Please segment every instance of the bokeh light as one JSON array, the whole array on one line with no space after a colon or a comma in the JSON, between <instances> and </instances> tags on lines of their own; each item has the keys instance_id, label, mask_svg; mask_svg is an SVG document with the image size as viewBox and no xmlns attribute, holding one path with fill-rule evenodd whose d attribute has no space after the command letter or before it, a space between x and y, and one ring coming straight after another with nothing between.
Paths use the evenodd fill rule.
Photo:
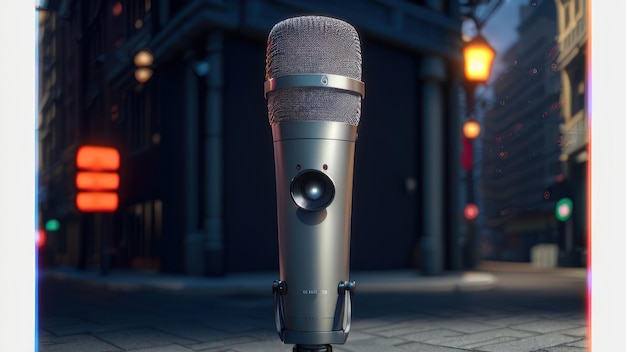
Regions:
<instances>
[{"instance_id":1,"label":"bokeh light","mask_svg":"<svg viewBox=\"0 0 626 352\"><path fill-rule=\"evenodd\" d=\"M470 203L465 206L464 211L464 215L465 219L469 220L473 220L479 215L479 211L477 205L472 203Z\"/></svg>"}]
</instances>

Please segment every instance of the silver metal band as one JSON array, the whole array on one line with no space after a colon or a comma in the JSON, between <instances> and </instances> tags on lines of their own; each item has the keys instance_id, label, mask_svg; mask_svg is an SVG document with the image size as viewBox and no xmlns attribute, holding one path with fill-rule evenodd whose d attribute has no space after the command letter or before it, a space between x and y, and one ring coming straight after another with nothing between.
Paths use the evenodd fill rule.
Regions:
<instances>
[{"instance_id":1,"label":"silver metal band","mask_svg":"<svg viewBox=\"0 0 626 352\"><path fill-rule=\"evenodd\" d=\"M295 87L325 87L339 89L359 94L363 99L365 92L365 84L361 81L350 77L332 74L292 74L269 79L264 82L264 95L267 99L267 93L277 89Z\"/></svg>"}]
</instances>

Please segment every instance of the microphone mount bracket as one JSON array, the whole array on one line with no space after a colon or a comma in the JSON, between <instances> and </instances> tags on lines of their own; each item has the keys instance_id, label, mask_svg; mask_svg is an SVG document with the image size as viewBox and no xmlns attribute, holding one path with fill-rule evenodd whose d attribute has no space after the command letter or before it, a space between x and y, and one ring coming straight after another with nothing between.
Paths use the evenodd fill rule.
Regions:
<instances>
[{"instance_id":1,"label":"microphone mount bracket","mask_svg":"<svg viewBox=\"0 0 626 352\"><path fill-rule=\"evenodd\" d=\"M320 349L320 351L333 351L329 343L344 344L351 329L351 296L355 291L356 285L356 281L340 281L337 288L338 298L337 304L342 307L340 315L341 323L340 330L326 331L293 331L289 330L285 327L284 306L284 297L287 293L287 282L280 280L274 280L272 287L272 291L274 295L275 311L275 321L277 333L283 342L292 341L301 341L294 349L299 346L317 346L331 349ZM300 349L299 351L309 351Z\"/></svg>"}]
</instances>

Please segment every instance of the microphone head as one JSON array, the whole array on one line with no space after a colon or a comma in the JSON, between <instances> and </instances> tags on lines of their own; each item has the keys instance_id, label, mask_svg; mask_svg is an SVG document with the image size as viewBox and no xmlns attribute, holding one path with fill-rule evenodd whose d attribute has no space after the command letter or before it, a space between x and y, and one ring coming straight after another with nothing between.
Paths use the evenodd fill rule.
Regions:
<instances>
[{"instance_id":1,"label":"microphone head","mask_svg":"<svg viewBox=\"0 0 626 352\"><path fill-rule=\"evenodd\" d=\"M266 52L266 80L294 74L331 74L349 77L360 81L362 72L361 46L358 34L352 25L338 19L320 16L303 16L286 19L276 24L269 33ZM310 120L335 121L357 126L361 116L361 96L348 91L324 87L290 87L271 91L267 94L269 121L271 125L288 121L303 121Z\"/></svg>"}]
</instances>

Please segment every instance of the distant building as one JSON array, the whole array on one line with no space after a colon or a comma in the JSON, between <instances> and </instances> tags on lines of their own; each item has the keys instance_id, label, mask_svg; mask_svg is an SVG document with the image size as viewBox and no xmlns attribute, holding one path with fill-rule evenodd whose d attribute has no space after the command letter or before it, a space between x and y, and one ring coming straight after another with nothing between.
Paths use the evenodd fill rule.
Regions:
<instances>
[{"instance_id":1,"label":"distant building","mask_svg":"<svg viewBox=\"0 0 626 352\"><path fill-rule=\"evenodd\" d=\"M489 237L484 239L488 260L531 261L531 247L541 243L557 243L559 227L554 211L556 202L549 190L557 181L561 172L559 159L561 139L559 129L562 105L560 101L561 76L558 66L558 50L556 40L556 7L552 1L538 1L520 6L520 23L517 29L519 40L504 53L502 61L507 69L498 77L493 77L495 100L485 104L486 110L483 139L482 184L481 191L485 204L485 225L488 230Z\"/></svg>"},{"instance_id":2,"label":"distant building","mask_svg":"<svg viewBox=\"0 0 626 352\"><path fill-rule=\"evenodd\" d=\"M351 262L353 269L418 268L434 275L454 265L453 246L458 235L458 217L450 212L458 194L459 142L447 139L459 128L458 98L461 62L460 18L457 0L411 1L383 0L351 1L308 1L282 0L242 1L186 0L113 0L91 1L48 0L40 12L40 218L42 223L57 218L61 228L48 234L44 265L98 266L105 252L112 267L142 269L203 275L278 269L274 165L272 140L263 91L266 39L274 23L295 15L318 14L338 17L354 25L361 36L366 93L356 149ZM116 146L121 154L119 209L113 213L99 214L81 213L75 208L74 161L78 147L87 144ZM137 53L147 49L154 57L141 83L135 77L139 67L132 61ZM424 178L422 171L427 170L435 177Z\"/></svg>"},{"instance_id":3,"label":"distant building","mask_svg":"<svg viewBox=\"0 0 626 352\"><path fill-rule=\"evenodd\" d=\"M573 213L571 217L564 225L564 235L561 241L564 264L573 265L586 265L588 230L587 216L588 208L588 144L588 129L589 123L586 110L587 94L587 44L588 36L587 1L581 0L555 0L558 16L558 45L560 54L557 62L561 75L562 84L561 97L562 104L561 115L563 120L561 125L562 141L562 151L560 158L563 164L563 172L565 181L568 185L568 195L573 201Z\"/></svg>"}]
</instances>

